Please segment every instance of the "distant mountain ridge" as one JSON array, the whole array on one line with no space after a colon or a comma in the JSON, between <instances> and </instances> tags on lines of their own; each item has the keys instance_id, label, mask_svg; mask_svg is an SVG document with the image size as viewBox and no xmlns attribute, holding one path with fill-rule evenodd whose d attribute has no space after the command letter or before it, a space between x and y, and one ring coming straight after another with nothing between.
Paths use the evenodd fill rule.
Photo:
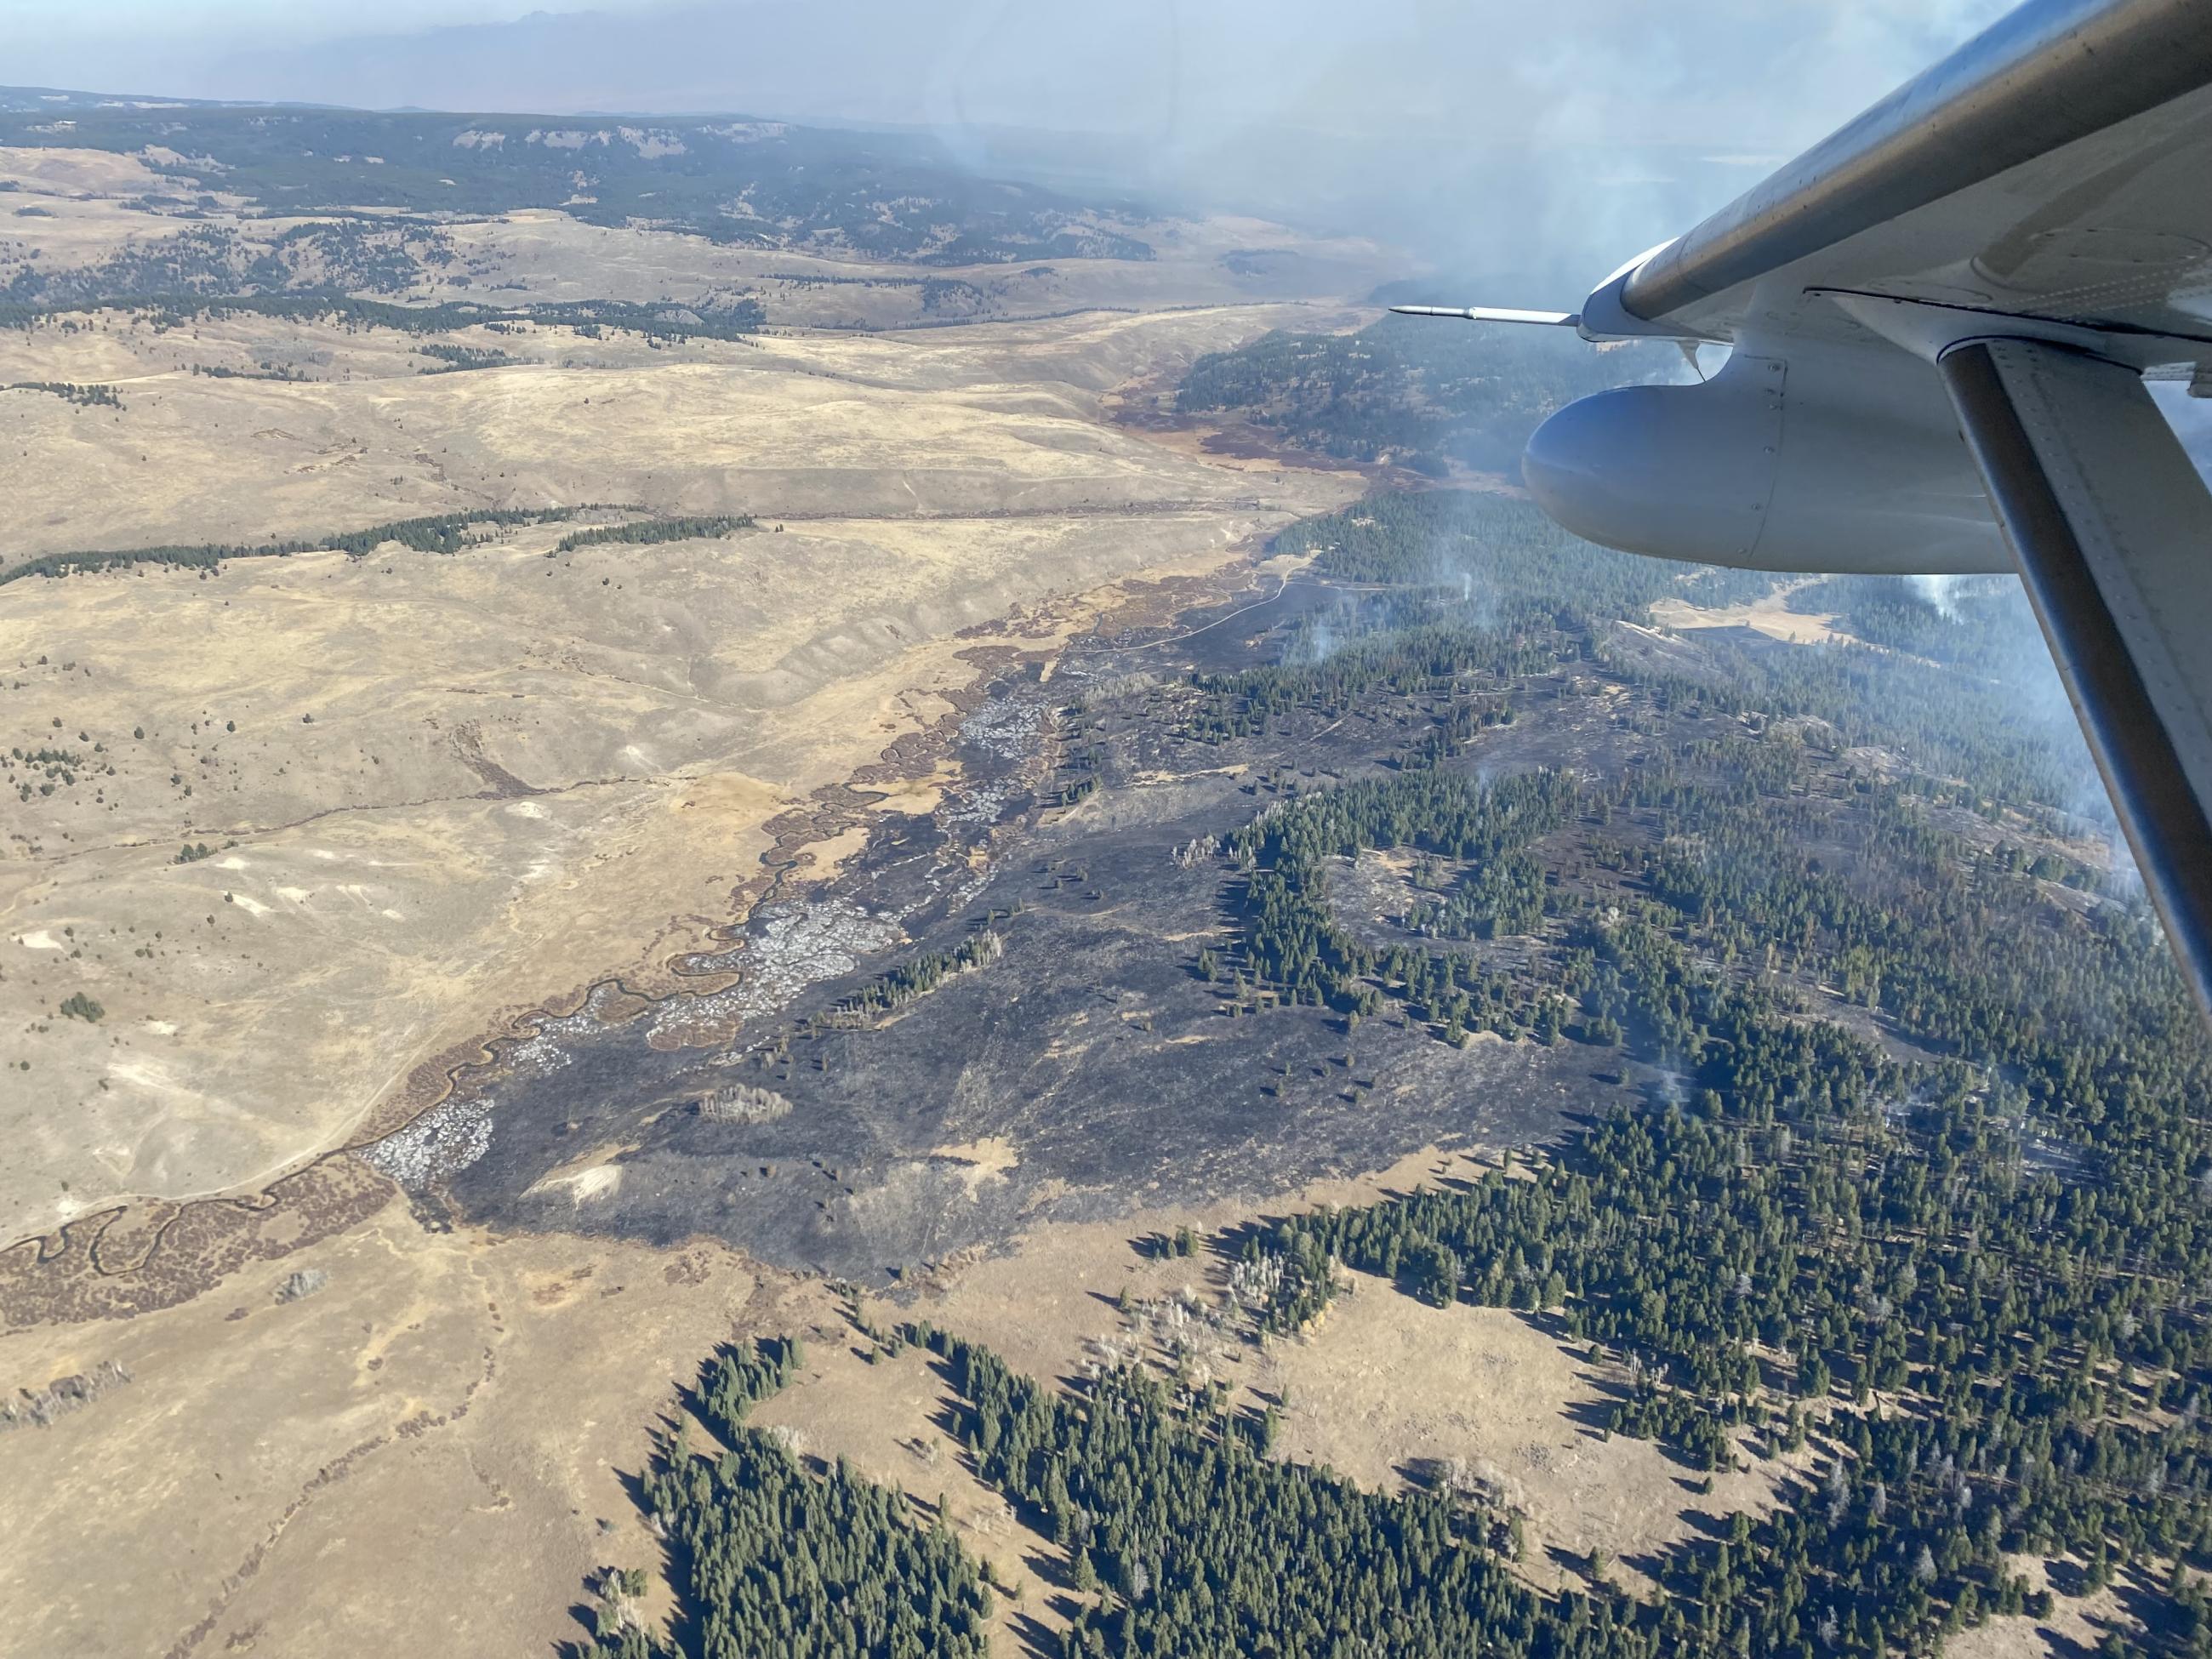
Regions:
<instances>
[{"instance_id":1,"label":"distant mountain ridge","mask_svg":"<svg viewBox=\"0 0 2212 1659\"><path fill-rule=\"evenodd\" d=\"M1136 233L1145 212L1130 201L1085 202L1040 186L976 176L927 136L843 131L737 116L567 117L356 110L299 105L222 104L15 88L0 88L0 144L91 149L134 155L179 182L247 197L270 214L321 213L368 207L427 215L480 215L556 208L590 223L682 230L724 243L812 249L865 258L950 266L1066 258L1151 259L1154 250Z\"/></svg>"},{"instance_id":2,"label":"distant mountain ridge","mask_svg":"<svg viewBox=\"0 0 2212 1659\"><path fill-rule=\"evenodd\" d=\"M220 100L161 96L116 94L45 87L0 86L0 113L62 113L106 107L149 108L204 108L219 106Z\"/></svg>"}]
</instances>

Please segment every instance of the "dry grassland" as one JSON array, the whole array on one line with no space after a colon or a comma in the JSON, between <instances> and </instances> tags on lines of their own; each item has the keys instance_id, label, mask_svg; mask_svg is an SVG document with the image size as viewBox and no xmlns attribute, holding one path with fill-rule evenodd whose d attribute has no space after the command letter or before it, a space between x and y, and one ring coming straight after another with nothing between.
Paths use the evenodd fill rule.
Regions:
<instances>
[{"instance_id":1,"label":"dry grassland","mask_svg":"<svg viewBox=\"0 0 2212 1659\"><path fill-rule=\"evenodd\" d=\"M1362 1277L1306 1337L1270 1340L1259 1347L1200 1321L1121 1316L1115 1307L1125 1293L1137 1309L1218 1305L1229 1265L1214 1258L1148 1257L1130 1241L1187 1224L1212 1231L1260 1213L1372 1201L1436 1179L1473 1176L1486 1166L1470 1156L1429 1150L1368 1177L1319 1184L1267 1205L1233 1197L1205 1211L1147 1213L1118 1223L1042 1227L1010 1255L973 1264L927 1311L934 1322L993 1347L1015 1366L1042 1376L1073 1376L1091 1364L1119 1357L1172 1358L1161 1337L1179 1334L1193 1361L1231 1382L1249 1406L1285 1397L1284 1455L1331 1467L1369 1488L1397 1489L1451 1458L1490 1474L1523 1511L1529 1541L1527 1575L1547 1587L1563 1581L1551 1548L1580 1558L1601 1545L1620 1562L1620 1582L1640 1583L1630 1558L1692 1534L1698 1511L1718 1516L1765 1505L1787 1464L1747 1458L1748 1472L1717 1476L1711 1497L1694 1496L1691 1474L1649 1441L1601 1437L1572 1413L1607 1405L1611 1367L1592 1367L1520 1316L1496 1309L1432 1307Z\"/></svg>"},{"instance_id":2,"label":"dry grassland","mask_svg":"<svg viewBox=\"0 0 2212 1659\"><path fill-rule=\"evenodd\" d=\"M1337 504L1351 486L1322 475L1252 479L1099 423L1099 401L1119 380L1256 327L1243 313L1197 312L876 337L824 336L629 354L640 361L424 375L356 362L361 379L301 384L198 378L169 368L128 383L121 412L21 393L0 398L0 478L20 505L18 552L315 534L398 516L474 507L626 500L665 514L755 512L764 527L724 539L548 554L567 526L523 527L452 556L405 551L234 562L219 578L158 568L0 586L0 747L82 750L76 784L9 799L0 884L0 1065L31 1066L0 1099L0 1126L26 1153L0 1172L0 1237L44 1230L119 1195L185 1196L260 1181L343 1136L422 1062L523 1009L613 974L663 986L669 958L704 944L770 842L764 823L943 716L982 671L966 629L995 626L998 647L1044 652L1115 599L1115 582L1215 567L1288 518ZM194 345L184 332L108 328L0 336L0 379L92 379ZM350 352L362 337L287 325L301 354ZM79 993L106 1011L96 1025L55 1012Z\"/></svg>"},{"instance_id":3,"label":"dry grassland","mask_svg":"<svg viewBox=\"0 0 2212 1659\"><path fill-rule=\"evenodd\" d=\"M805 1335L809 1355L800 1378L754 1414L805 1455L905 1489L922 1520L942 1501L963 1542L1024 1595L1000 1603L994 1650L1018 1653L1016 1630L1059 1626L1059 1554L966 1471L947 1412L954 1400L923 1350L876 1356L825 1286L761 1269L712 1243L665 1251L599 1239L427 1231L396 1198L362 1227L231 1275L215 1293L138 1318L0 1335L0 1383L38 1382L116 1360L133 1378L51 1425L12 1433L0 1517L18 1543L0 1570L24 1652L340 1653L404 1646L433 1652L543 1652L580 1636L585 1577L601 1565L662 1567L629 1488L705 1353L732 1335ZM1205 1231L1324 1202L1361 1202L1481 1167L1465 1154L1428 1151L1374 1175L1099 1224L1042 1224L1003 1254L945 1266L907 1306L871 1299L862 1316L878 1328L917 1314L987 1345L1037 1376L1068 1378L1115 1358L1209 1365L1253 1408L1288 1391L1281 1455L1322 1462L1369 1487L1396 1488L1436 1460L1462 1459L1523 1513L1533 1583L1568 1583L1593 1543L1614 1554L1616 1581L1642 1589L1638 1556L1690 1534L1698 1517L1766 1505L1782 1464L1719 1477L1708 1498L1648 1442L1598 1438L1578 1416L1609 1381L1514 1314L1469 1307L1437 1310L1366 1279L1305 1338L1267 1343L1168 1311L1219 1306L1228 1264L1211 1255L1163 1259L1139 1246L1185 1224ZM2093 1645L2109 1598L2062 1604L2051 1620L2000 1620L1952 1650L1978 1659L2069 1650L2045 1633ZM1008 1148L946 1148L989 1181L1007 1165ZM285 1284L298 1272L328 1276L313 1294L285 1301Z\"/></svg>"},{"instance_id":4,"label":"dry grassland","mask_svg":"<svg viewBox=\"0 0 2212 1659\"><path fill-rule=\"evenodd\" d=\"M1697 1518L1766 1508L1781 1468L1748 1458L1745 1472L1717 1474L1709 1497L1694 1493L1697 1478L1652 1442L1603 1434L1586 1419L1610 1412L1611 1367L1592 1367L1522 1315L1498 1309L1430 1306L1369 1279L1332 1309L1311 1340L1277 1345L1264 1373L1269 1390L1286 1393L1282 1443L1291 1457L1334 1468L1366 1486L1393 1487L1455 1461L1504 1492L1526 1516L1528 1577L1548 1587L1571 1580L1571 1572L1597 1547L1618 1562L1617 1581L1645 1593L1653 1587L1633 1564L1643 1553L1700 1535Z\"/></svg>"},{"instance_id":5,"label":"dry grassland","mask_svg":"<svg viewBox=\"0 0 2212 1659\"><path fill-rule=\"evenodd\" d=\"M442 223L457 258L451 267L422 270L412 285L384 297L414 302L464 300L502 306L596 298L641 302L750 292L762 300L775 328L902 329L994 318L1054 317L1094 308L1132 312L1279 301L1336 303L1342 295L1363 293L1401 270L1389 251L1360 239L1313 240L1265 221L1231 216L1158 221L1138 228L1156 252L1152 260L1057 259L1026 266L916 267L717 243L695 234L588 225L549 208ZM260 246L316 218L259 216L260 208L224 191L219 170L179 180L131 156L97 150L0 146L0 181L17 185L0 204L0 282L25 269L58 272L94 264L135 247L194 230L234 233ZM187 192L215 202L190 218L149 210L136 198Z\"/></svg>"},{"instance_id":6,"label":"dry grassland","mask_svg":"<svg viewBox=\"0 0 2212 1659\"><path fill-rule=\"evenodd\" d=\"M1163 221L1142 228L1158 256L1151 261L1060 259L1030 266L933 267L920 276L974 291L935 311L927 309L915 269L714 244L691 235L637 234L588 225L552 211L528 211L454 226L451 234L465 263L495 270L496 280L458 289L426 283L418 297L491 299L496 302L604 298L645 301L750 288L767 304L772 326L897 329L957 322L970 305L986 317L1047 317L1090 308L1145 311L1279 300L1334 304L1401 271L1387 251L1356 238L1316 241L1263 221L1236 217ZM1268 254L1261 275L1231 270L1224 254Z\"/></svg>"},{"instance_id":7,"label":"dry grassland","mask_svg":"<svg viewBox=\"0 0 2212 1659\"><path fill-rule=\"evenodd\" d=\"M1601 1435L1586 1419L1610 1405L1613 1368L1590 1366L1521 1316L1495 1309L1431 1307L1364 1278L1308 1335L1254 1345L1238 1322L1210 1322L1227 1289L1227 1263L1210 1255L1181 1259L1140 1251L1139 1241L1189 1224L1203 1232L1324 1202L1366 1202L1438 1176L1470 1176L1484 1166L1467 1156L1429 1150L1373 1176L1318 1185L1267 1203L1234 1198L1201 1210L1162 1210L1112 1223L1042 1225L1007 1254L962 1265L915 1310L1042 1378L1076 1379L1096 1364L1134 1359L1171 1367L1177 1357L1234 1384L1237 1402L1250 1409L1285 1399L1280 1455L1328 1466L1369 1489L1401 1490L1456 1459L1524 1516L1527 1577L1547 1588L1571 1582L1594 1546L1614 1557L1616 1582L1648 1592L1637 1558L1698 1534L1700 1519L1768 1507L1782 1477L1808 1457L1759 1461L1746 1448L1744 1471L1716 1476L1710 1496L1694 1492L1696 1477L1650 1442ZM1045 1541L1012 1524L995 1496L973 1485L945 1431L953 1395L918 1352L864 1364L868 1344L848 1334L830 1354L813 1356L810 1376L763 1410L757 1420L793 1428L813 1455L841 1456L931 1505L942 1490L969 1545L1008 1571L1034 1572ZM880 1328L910 1314L877 1302L866 1316Z\"/></svg>"},{"instance_id":8,"label":"dry grassland","mask_svg":"<svg viewBox=\"0 0 2212 1659\"><path fill-rule=\"evenodd\" d=\"M20 1429L7 1438L4 1509L12 1546L0 1566L0 1600L11 1608L11 1651L46 1654L344 1654L403 1648L433 1653L543 1653L580 1633L568 1614L594 1566L658 1563L624 1481L647 1455L650 1433L703 1354L739 1324L799 1328L814 1316L819 1295L768 1279L715 1244L672 1252L562 1237L507 1240L424 1231L397 1200L367 1226L232 1277L216 1294L144 1319L12 1334L0 1340L0 1365L10 1387L119 1362L134 1379L45 1429ZM280 1301L283 1283L300 1272L329 1275L320 1291Z\"/></svg>"},{"instance_id":9,"label":"dry grassland","mask_svg":"<svg viewBox=\"0 0 2212 1659\"><path fill-rule=\"evenodd\" d=\"M307 383L197 378L173 367L191 341L111 318L90 332L0 335L0 380L109 380L125 395L124 409L81 408L33 392L0 393L0 477L22 496L8 559L58 550L310 536L407 516L471 508L629 502L678 514L753 512L773 515L1071 514L1221 503L1295 485L1233 473L1097 422L1097 397L1122 370L1250 333L1266 317L1201 313L1089 319L1071 339L1040 340L1036 325L990 325L897 337L806 337L757 348L708 341L652 354L626 347L568 369L547 362L453 374L402 373ZM353 349L342 331L263 322L257 334L292 333L333 353ZM120 355L146 362L147 379L118 374Z\"/></svg>"},{"instance_id":10,"label":"dry grassland","mask_svg":"<svg viewBox=\"0 0 2212 1659\"><path fill-rule=\"evenodd\" d=\"M1663 627L1683 631L1717 628L1745 627L1784 642L1808 644L1826 643L1848 637L1834 629L1835 616L1800 614L1787 608L1789 595L1808 584L1802 580L1786 582L1753 603L1723 607L1699 607L1680 599L1666 599L1651 605L1652 621Z\"/></svg>"}]
</instances>

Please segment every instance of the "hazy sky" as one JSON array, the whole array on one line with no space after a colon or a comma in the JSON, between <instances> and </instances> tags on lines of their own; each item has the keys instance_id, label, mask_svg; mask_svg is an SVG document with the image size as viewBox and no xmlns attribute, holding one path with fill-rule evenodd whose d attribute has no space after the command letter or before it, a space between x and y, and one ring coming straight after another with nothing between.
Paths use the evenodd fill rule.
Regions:
<instances>
[{"instance_id":1,"label":"hazy sky","mask_svg":"<svg viewBox=\"0 0 2212 1659\"><path fill-rule=\"evenodd\" d=\"M508 0L0 0L0 73L7 81L150 93L396 103L499 102L511 107L700 107L738 97L844 107L848 118L926 119L1147 131L1292 117L1328 128L1391 110L1418 123L1459 118L1482 137L1511 131L1540 105L1553 125L1595 132L1632 123L1643 137L1772 144L1839 118L2003 9L1993 0L1407 0L1384 6L1317 0L1114 0L1078 8L1019 0L600 0L597 6L534 8Z\"/></svg>"},{"instance_id":2,"label":"hazy sky","mask_svg":"<svg viewBox=\"0 0 2212 1659\"><path fill-rule=\"evenodd\" d=\"M1111 184L1169 203L1240 208L1382 236L1470 271L1566 271L1617 263L1710 210L2003 12L2002 0L603 0L591 10L550 11L481 0L0 0L0 80L135 94L544 113L733 112L823 123L927 126L980 171Z\"/></svg>"},{"instance_id":3,"label":"hazy sky","mask_svg":"<svg viewBox=\"0 0 2212 1659\"><path fill-rule=\"evenodd\" d=\"M453 24L510 21L534 10L583 9L514 3L514 0L381 0L370 12L356 4L317 3L315 0L0 0L0 22L12 45L66 41L96 43L119 32L232 47L277 38L297 41L337 38L368 32L398 32ZM596 9L612 11L641 8L653 0L601 0Z\"/></svg>"}]
</instances>

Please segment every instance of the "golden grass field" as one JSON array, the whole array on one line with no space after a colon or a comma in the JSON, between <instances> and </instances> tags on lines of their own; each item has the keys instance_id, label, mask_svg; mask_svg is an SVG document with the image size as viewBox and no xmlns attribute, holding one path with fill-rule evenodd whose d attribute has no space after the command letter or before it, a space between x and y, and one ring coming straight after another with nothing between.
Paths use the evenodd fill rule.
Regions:
<instances>
[{"instance_id":1,"label":"golden grass field","mask_svg":"<svg viewBox=\"0 0 2212 1659\"><path fill-rule=\"evenodd\" d=\"M77 784L10 804L0 867L0 1062L17 1070L0 1121L28 1153L0 1172L0 1237L10 1240L125 1195L175 1198L261 1182L344 1136L426 1060L522 1009L617 973L651 982L670 957L703 944L767 843L762 823L945 711L942 694L975 678L961 631L999 623L1011 645L1045 649L1116 581L1217 564L1272 527L1344 500L1352 483L1324 474L1241 472L1151 443L1101 420L1109 394L1279 320L1281 308L1234 307L873 335L816 333L654 349L552 330L483 338L535 360L508 368L426 375L406 337L242 317L164 331L116 316L0 335L0 381L106 382L125 399L120 410L0 392L0 476L19 507L9 553L303 538L426 513L611 501L670 514L753 513L765 527L717 540L545 556L568 525L520 528L461 554L234 561L218 579L158 567L0 587L0 746L87 752ZM197 376L191 366L270 362L318 376L304 383ZM107 1011L97 1026L52 1014L80 992Z\"/></svg>"}]
</instances>

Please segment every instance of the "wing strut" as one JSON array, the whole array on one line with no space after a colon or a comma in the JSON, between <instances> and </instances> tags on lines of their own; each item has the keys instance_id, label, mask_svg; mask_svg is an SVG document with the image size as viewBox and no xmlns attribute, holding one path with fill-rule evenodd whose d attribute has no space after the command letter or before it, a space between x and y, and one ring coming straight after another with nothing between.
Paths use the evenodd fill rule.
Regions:
<instances>
[{"instance_id":1,"label":"wing strut","mask_svg":"<svg viewBox=\"0 0 2212 1659\"><path fill-rule=\"evenodd\" d=\"M1395 305L1389 307L1393 313L1419 316L1451 318L1478 321L1576 328L1580 321L1578 314L1561 312L1486 307L1451 307L1411 305Z\"/></svg>"},{"instance_id":2,"label":"wing strut","mask_svg":"<svg viewBox=\"0 0 2212 1659\"><path fill-rule=\"evenodd\" d=\"M2185 976L2202 1007L2212 1015L2212 497L2134 370L2038 340L1966 340L1945 351L1937 363L2000 525Z\"/></svg>"}]
</instances>

